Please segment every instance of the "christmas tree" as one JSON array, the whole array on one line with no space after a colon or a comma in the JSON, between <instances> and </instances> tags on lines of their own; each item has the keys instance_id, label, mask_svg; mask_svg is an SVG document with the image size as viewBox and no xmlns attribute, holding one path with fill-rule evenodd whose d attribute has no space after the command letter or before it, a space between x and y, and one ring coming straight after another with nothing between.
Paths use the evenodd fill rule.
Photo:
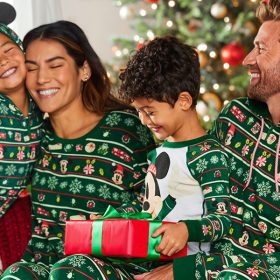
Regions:
<instances>
[{"instance_id":1,"label":"christmas tree","mask_svg":"<svg viewBox=\"0 0 280 280\"><path fill-rule=\"evenodd\" d=\"M121 37L113 39L113 50L115 57L113 64L108 65L108 71L114 86L118 87L118 72L126 63L130 55L147 41L157 36L174 35L198 50L201 67L201 99L197 107L198 112L205 128L209 128L224 104L234 98L246 95L246 90L249 78L246 70L242 65L242 61L253 45L253 40L258 29L258 22L255 17L255 12L257 5L257 0L143 0L117 0L113 2L119 7L120 16L128 21L135 33L133 38Z\"/></svg>"}]
</instances>

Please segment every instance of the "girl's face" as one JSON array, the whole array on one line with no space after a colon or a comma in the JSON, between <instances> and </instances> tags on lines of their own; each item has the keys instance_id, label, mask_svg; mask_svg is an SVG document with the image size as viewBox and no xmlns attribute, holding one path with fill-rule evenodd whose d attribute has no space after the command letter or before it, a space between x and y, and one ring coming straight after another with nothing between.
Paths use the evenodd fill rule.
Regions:
<instances>
[{"instance_id":1,"label":"girl's face","mask_svg":"<svg viewBox=\"0 0 280 280\"><path fill-rule=\"evenodd\" d=\"M37 39L28 45L26 52L26 59L27 73L26 84L33 98L43 112L46 112L53 115L59 114L69 110L73 110L82 104L81 93L83 71L76 66L75 62L71 56L69 56L64 46L55 40L47 39L41 40Z\"/></svg>"},{"instance_id":2,"label":"girl's face","mask_svg":"<svg viewBox=\"0 0 280 280\"><path fill-rule=\"evenodd\" d=\"M6 36L0 33L0 92L9 95L16 93L20 89L25 86L24 83L25 83L26 71L24 55L20 48L10 39Z\"/></svg>"}]
</instances>

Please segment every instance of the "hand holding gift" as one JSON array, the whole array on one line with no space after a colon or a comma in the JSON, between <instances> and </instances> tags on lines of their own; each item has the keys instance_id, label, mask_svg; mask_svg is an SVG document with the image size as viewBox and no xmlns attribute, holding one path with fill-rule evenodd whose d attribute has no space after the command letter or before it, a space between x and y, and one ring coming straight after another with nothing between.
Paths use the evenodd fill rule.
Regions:
<instances>
[{"instance_id":1,"label":"hand holding gift","mask_svg":"<svg viewBox=\"0 0 280 280\"><path fill-rule=\"evenodd\" d=\"M187 255L187 246L183 246L187 239L187 230L182 227L181 223L168 223L152 220L150 214L141 212L139 213L118 213L113 207L109 206L102 219L96 219L98 215L93 215L94 221L67 221L65 233L65 254L67 255L80 253L93 255L97 257L129 258L130 260L136 258L146 260L158 260L156 259L166 260ZM169 237L172 228L166 225L176 225L176 230L185 231L185 237L178 242L175 249L171 251L170 247L173 242ZM168 257L156 251L161 242L162 237L161 233L157 232L152 236L156 229L160 228L159 231L163 231L166 236L162 248L160 246L159 249L164 251L165 243L168 244ZM182 247L185 247L180 251L178 249ZM174 252L175 254L171 256Z\"/></svg>"}]
</instances>

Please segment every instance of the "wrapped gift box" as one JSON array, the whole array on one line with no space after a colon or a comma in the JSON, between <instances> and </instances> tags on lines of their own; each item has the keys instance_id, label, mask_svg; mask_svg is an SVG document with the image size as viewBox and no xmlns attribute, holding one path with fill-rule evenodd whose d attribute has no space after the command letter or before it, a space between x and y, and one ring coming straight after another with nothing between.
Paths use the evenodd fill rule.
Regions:
<instances>
[{"instance_id":1,"label":"wrapped gift box","mask_svg":"<svg viewBox=\"0 0 280 280\"><path fill-rule=\"evenodd\" d=\"M129 258L129 259L138 258L149 260L167 260L188 255L187 254L187 245L184 249L170 257L162 255L155 251L155 247L160 243L161 235L155 238L151 237L154 230L166 222L163 222L151 220L144 220L111 218L103 220L87 221L66 221L65 238L65 255L78 254L88 254L100 257Z\"/></svg>"}]
</instances>

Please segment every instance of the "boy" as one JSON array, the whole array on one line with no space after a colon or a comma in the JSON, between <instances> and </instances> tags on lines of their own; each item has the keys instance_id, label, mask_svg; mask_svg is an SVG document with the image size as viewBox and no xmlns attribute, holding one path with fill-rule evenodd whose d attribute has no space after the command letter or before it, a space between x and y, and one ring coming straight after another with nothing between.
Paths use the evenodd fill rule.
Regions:
<instances>
[{"instance_id":1,"label":"boy","mask_svg":"<svg viewBox=\"0 0 280 280\"><path fill-rule=\"evenodd\" d=\"M188 241L188 254L194 254L201 250L208 251L210 242L220 239L227 233L230 225L229 213L228 178L228 171L226 155L216 140L206 134L199 122L195 108L199 94L200 84L200 73L198 55L194 49L175 38L170 36L154 39L140 49L129 61L126 68L120 75L122 82L120 89L120 97L135 107L143 124L150 128L158 139L164 141L160 147L148 154L150 163L145 182L145 196L143 206L143 211L151 213L154 218L179 223L172 225L163 225L154 232L154 236L163 235L162 241L156 249L161 253L170 256L182 249Z\"/></svg>"}]
</instances>

